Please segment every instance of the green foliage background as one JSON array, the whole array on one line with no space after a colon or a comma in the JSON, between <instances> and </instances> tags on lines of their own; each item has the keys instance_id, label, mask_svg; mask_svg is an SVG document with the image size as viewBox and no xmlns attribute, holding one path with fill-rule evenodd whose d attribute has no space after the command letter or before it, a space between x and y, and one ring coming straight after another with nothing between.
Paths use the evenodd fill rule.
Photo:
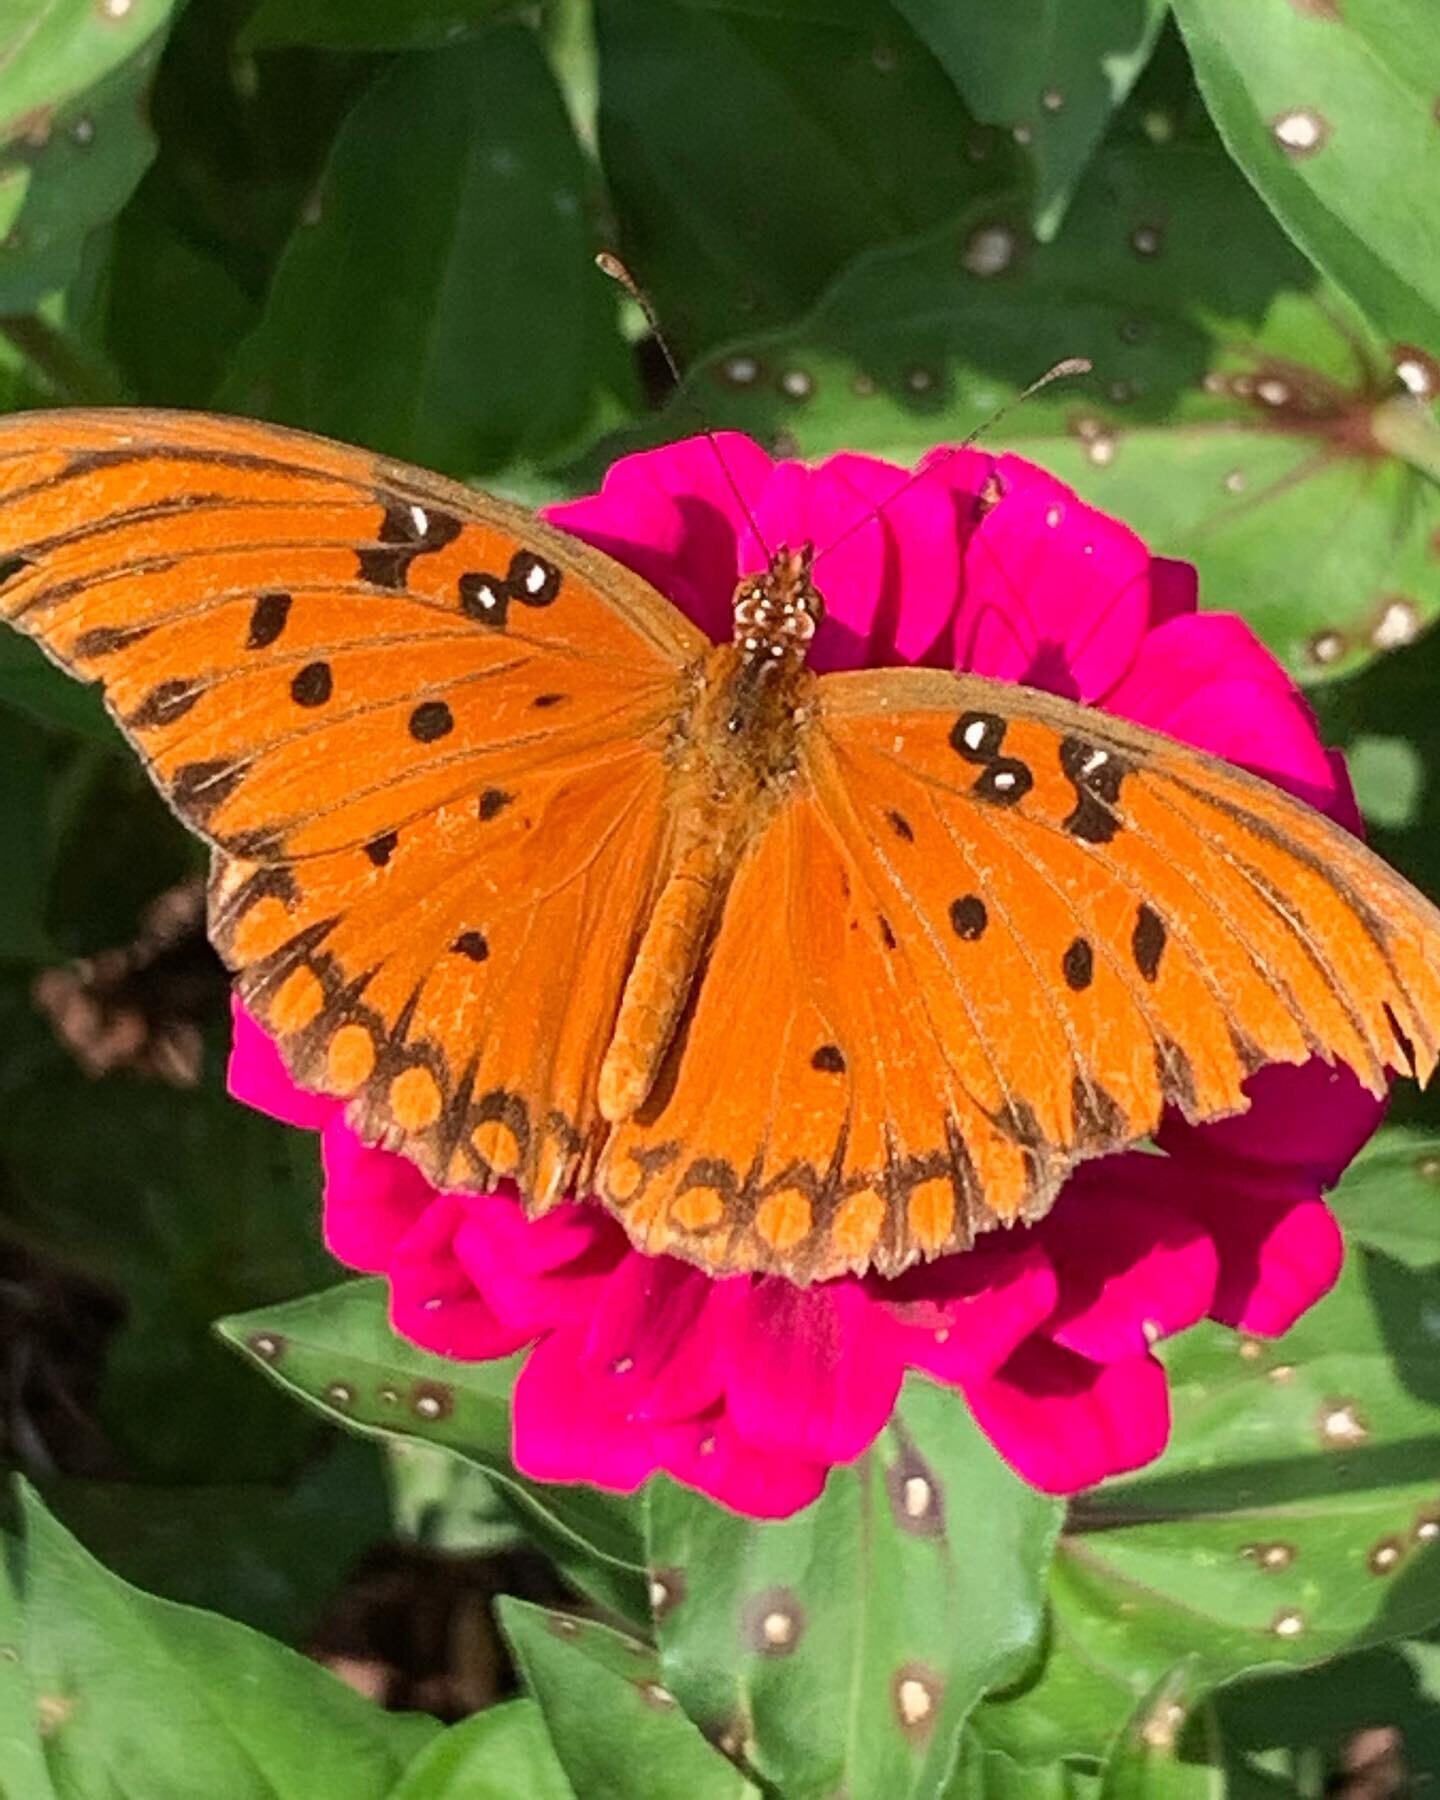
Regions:
<instances>
[{"instance_id":1,"label":"green foliage background","mask_svg":"<svg viewBox=\"0 0 1440 1800\"><path fill-rule=\"evenodd\" d=\"M1430 0L540 0L0 0L0 407L130 401L250 412L354 440L536 502L585 487L618 452L714 422L806 455L861 448L904 459L968 431L1059 357L1088 355L1094 375L1031 399L993 432L1200 569L1205 603L1243 613L1302 682L1350 763L1377 845L1440 896L1440 637L1440 195L1440 32ZM1207 1327L1169 1346L1176 1440L1160 1465L1061 1509L1024 1491L938 1390L913 1382L890 1433L795 1521L752 1527L661 1481L635 1500L527 1484L508 1463L508 1365L450 1369L393 1340L375 1283L342 1284L318 1245L314 1146L223 1099L224 1017L209 1018L201 1088L81 1074L30 1001L39 970L130 941L146 904L199 864L95 705L10 634L0 637L0 1233L103 1294L117 1322L83 1394L46 1375L55 1327L0 1267L0 1445L26 1475L0 1576L0 1797L305 1797L846 1795L951 1799L1321 1795L1340 1745L1366 1724L1399 1725L1413 1779L1440 1774L1440 1112L1408 1092L1335 1197L1355 1250L1338 1290L1276 1346ZM507 1598L499 1614L526 1693L458 1725L380 1712L291 1650L360 1550L394 1532L455 1546L524 1537L594 1606L584 1623ZM597 246L617 246L649 285L689 373L668 396L634 311L592 267ZM754 1608L782 1588L807 1624L783 1655L755 1640ZM950 1503L922 1533L892 1500L918 1475ZM902 1684L919 1673L931 1705L907 1719Z\"/></svg>"}]
</instances>

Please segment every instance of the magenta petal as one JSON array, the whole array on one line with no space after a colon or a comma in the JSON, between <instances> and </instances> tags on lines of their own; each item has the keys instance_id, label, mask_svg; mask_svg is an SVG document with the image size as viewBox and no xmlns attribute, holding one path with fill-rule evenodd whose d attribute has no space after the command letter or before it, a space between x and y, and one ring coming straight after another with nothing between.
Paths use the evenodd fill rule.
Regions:
<instances>
[{"instance_id":1,"label":"magenta petal","mask_svg":"<svg viewBox=\"0 0 1440 1800\"><path fill-rule=\"evenodd\" d=\"M709 1410L721 1399L723 1384L717 1349L726 1289L745 1288L745 1281L719 1284L696 1268L669 1257L649 1257L631 1251L607 1279L590 1319L584 1355L588 1369L610 1382L616 1404L632 1416L654 1419L689 1419Z\"/></svg>"},{"instance_id":2,"label":"magenta petal","mask_svg":"<svg viewBox=\"0 0 1440 1800\"><path fill-rule=\"evenodd\" d=\"M1212 1236L1219 1256L1219 1276L1210 1315L1222 1322L1263 1335L1280 1334L1334 1285L1344 1258L1344 1240L1329 1208L1299 1180L1255 1166L1229 1165L1198 1157L1175 1160L1171 1196L1190 1211Z\"/></svg>"},{"instance_id":3,"label":"magenta petal","mask_svg":"<svg viewBox=\"0 0 1440 1800\"><path fill-rule=\"evenodd\" d=\"M583 1362L585 1328L577 1326L547 1335L530 1354L517 1380L513 1395L513 1454L519 1472L538 1480L588 1482L618 1491L632 1491L659 1467L652 1428L612 1405L610 1388L604 1379L593 1374Z\"/></svg>"},{"instance_id":4,"label":"magenta petal","mask_svg":"<svg viewBox=\"0 0 1440 1800\"><path fill-rule=\"evenodd\" d=\"M1167 1116L1156 1139L1174 1158L1201 1158L1214 1182L1233 1184L1242 1196L1251 1170L1279 1174L1316 1191L1333 1185L1380 1124L1387 1104L1370 1093L1349 1069L1315 1059L1300 1066L1276 1065L1258 1071L1244 1086L1252 1104L1246 1112L1197 1127L1176 1116Z\"/></svg>"},{"instance_id":5,"label":"magenta petal","mask_svg":"<svg viewBox=\"0 0 1440 1800\"><path fill-rule=\"evenodd\" d=\"M527 1219L517 1201L506 1195L477 1195L464 1198L464 1217L455 1234L455 1253L472 1281L501 1318L532 1333L569 1324L597 1302L613 1268L626 1252L626 1241L619 1227L593 1206L563 1205L536 1219Z\"/></svg>"},{"instance_id":6,"label":"magenta petal","mask_svg":"<svg viewBox=\"0 0 1440 1800\"><path fill-rule=\"evenodd\" d=\"M1164 1369L1153 1357L1138 1354L1102 1366L1042 1340L1031 1340L992 1378L966 1391L976 1420L1011 1466L1028 1482L1048 1493L1068 1494L1151 1461L1163 1451L1169 1432L1169 1399Z\"/></svg>"},{"instance_id":7,"label":"magenta petal","mask_svg":"<svg viewBox=\"0 0 1440 1800\"><path fill-rule=\"evenodd\" d=\"M523 1346L533 1334L515 1330L500 1321L471 1284L453 1255L453 1236L463 1214L455 1196L438 1195L396 1249L390 1265L392 1325L396 1332L434 1353L462 1360L485 1360L506 1355Z\"/></svg>"},{"instance_id":8,"label":"magenta petal","mask_svg":"<svg viewBox=\"0 0 1440 1800\"><path fill-rule=\"evenodd\" d=\"M231 995L232 1044L227 1073L227 1089L235 1099L297 1128L320 1130L337 1111L340 1104L331 1097L309 1093L297 1085L284 1066L277 1046L245 1009L237 997Z\"/></svg>"},{"instance_id":9,"label":"magenta petal","mask_svg":"<svg viewBox=\"0 0 1440 1800\"><path fill-rule=\"evenodd\" d=\"M715 445L702 436L622 458L607 473L599 495L542 509L544 517L625 563L682 606L695 624L717 641L729 641L732 629L730 599L741 569L755 567L749 522L734 490L737 486L751 512L758 506L772 471L771 459L757 443L737 432L718 432Z\"/></svg>"},{"instance_id":10,"label":"magenta petal","mask_svg":"<svg viewBox=\"0 0 1440 1800\"><path fill-rule=\"evenodd\" d=\"M755 1518L785 1518L811 1503L822 1491L828 1471L827 1465L786 1454L759 1450L744 1442L726 1417L720 1415L661 1428L656 1435L662 1465L674 1478L706 1494L739 1513Z\"/></svg>"},{"instance_id":11,"label":"magenta petal","mask_svg":"<svg viewBox=\"0 0 1440 1800\"><path fill-rule=\"evenodd\" d=\"M1061 1277L1059 1302L1046 1334L1059 1345L1094 1362L1106 1363L1130 1356L1143 1356L1151 1343L1200 1321L1214 1298L1219 1265L1214 1246L1205 1229L1183 1210L1166 1202L1167 1163L1153 1156L1135 1153L1109 1158L1081 1169L1068 1185L1055 1208L1036 1230Z\"/></svg>"},{"instance_id":12,"label":"magenta petal","mask_svg":"<svg viewBox=\"0 0 1440 1800\"><path fill-rule=\"evenodd\" d=\"M756 1448L825 1463L849 1461L865 1450L889 1419L904 1374L903 1339L887 1313L855 1281L843 1280L803 1289L775 1278L760 1280L747 1295L726 1343L728 1410L741 1437Z\"/></svg>"},{"instance_id":13,"label":"magenta petal","mask_svg":"<svg viewBox=\"0 0 1440 1800\"><path fill-rule=\"evenodd\" d=\"M1026 679L1091 703L1104 696L1130 670L1149 623L1151 560L1145 545L1125 526L1081 502L1070 489L1032 466L1006 455L995 465L1003 496L981 519L966 545L963 620L974 627L961 635L969 650L968 665L978 672L1014 677L1015 670L994 668L981 660L992 625L983 624L987 613L1007 619L1030 651Z\"/></svg>"},{"instance_id":14,"label":"magenta petal","mask_svg":"<svg viewBox=\"0 0 1440 1800\"><path fill-rule=\"evenodd\" d=\"M413 1163L398 1155L368 1146L337 1116L323 1129L322 1150L325 1178L324 1205L324 1236L327 1247L337 1259L358 1270L377 1273L386 1271L396 1248L434 1198L435 1191Z\"/></svg>"},{"instance_id":15,"label":"magenta petal","mask_svg":"<svg viewBox=\"0 0 1440 1800\"><path fill-rule=\"evenodd\" d=\"M912 1269L893 1281L877 1282L869 1290L904 1330L902 1355L906 1363L948 1384L965 1384L992 1374L1053 1311L1059 1287L1052 1261L1038 1244L1028 1240L1022 1248L993 1248L988 1245Z\"/></svg>"}]
</instances>

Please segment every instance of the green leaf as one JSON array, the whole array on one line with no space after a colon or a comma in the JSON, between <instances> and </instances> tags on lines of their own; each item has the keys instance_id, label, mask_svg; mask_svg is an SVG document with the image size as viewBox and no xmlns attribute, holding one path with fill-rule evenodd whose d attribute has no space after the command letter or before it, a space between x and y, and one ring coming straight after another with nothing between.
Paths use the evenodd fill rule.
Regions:
<instances>
[{"instance_id":1,"label":"green leaf","mask_svg":"<svg viewBox=\"0 0 1440 1800\"><path fill-rule=\"evenodd\" d=\"M47 762L45 739L34 725L0 704L0 842L6 849L0 864L0 961L41 962L56 954L44 926L48 865L48 839L45 797Z\"/></svg>"},{"instance_id":2,"label":"green leaf","mask_svg":"<svg viewBox=\"0 0 1440 1800\"><path fill-rule=\"evenodd\" d=\"M1309 1671L1267 1674L1230 1685L1214 1698L1228 1766L1240 1776L1273 1784L1254 1788L1256 1795L1322 1793L1325 1774L1336 1769L1355 1735L1382 1724L1398 1729L1402 1740L1402 1756L1419 1796L1431 1771L1440 1769L1440 1642L1432 1635L1426 1639L1344 1657ZM1237 1783L1234 1794L1251 1793Z\"/></svg>"},{"instance_id":3,"label":"green leaf","mask_svg":"<svg viewBox=\"0 0 1440 1800\"><path fill-rule=\"evenodd\" d=\"M595 267L586 210L586 170L556 86L531 31L507 25L478 43L397 59L362 98L341 130L323 179L280 264L260 324L240 350L224 402L233 409L324 432L463 475L543 462L575 449L620 415L615 396L628 392L630 356L615 326L615 292Z\"/></svg>"},{"instance_id":4,"label":"green leaf","mask_svg":"<svg viewBox=\"0 0 1440 1800\"><path fill-rule=\"evenodd\" d=\"M799 8L782 0L597 0L595 26L600 58L600 142L605 172L623 228L621 248L654 299L667 332L689 359L732 335L743 320L753 329L789 321L813 302L825 283L862 251L934 225L1019 166L1015 146L974 124L944 72L897 13L881 0L822 0Z\"/></svg>"},{"instance_id":5,"label":"green leaf","mask_svg":"<svg viewBox=\"0 0 1440 1800\"><path fill-rule=\"evenodd\" d=\"M945 1791L945 1800L1097 1800L1099 1781L1090 1771L1060 1761L1044 1766L1019 1765L1001 1753L989 1751L969 1732L962 1741L960 1759L952 1779Z\"/></svg>"},{"instance_id":6,"label":"green leaf","mask_svg":"<svg viewBox=\"0 0 1440 1800\"><path fill-rule=\"evenodd\" d=\"M1110 1732L1180 1657L1190 1657L1199 1691L1268 1665L1302 1666L1339 1652L1421 1631L1440 1617L1440 1363L1434 1322L1440 1318L1440 1263L1421 1274L1372 1250L1353 1249L1336 1289L1278 1342L1263 1343L1214 1325L1195 1329L1165 1346L1172 1393L1173 1435L1167 1455L1141 1475L1107 1485L1075 1505L1053 1567L1050 1653L1039 1676L1015 1696L981 1709L975 1720L986 1744L1024 1762L1046 1763L1064 1755L1101 1755ZM1343 1224L1348 1222L1348 1181L1331 1197ZM1371 1180L1367 1159L1357 1165L1361 1196ZM1427 1196L1409 1200L1413 1215Z\"/></svg>"},{"instance_id":7,"label":"green leaf","mask_svg":"<svg viewBox=\"0 0 1440 1800\"><path fill-rule=\"evenodd\" d=\"M88 235L119 212L154 154L154 139L143 113L143 102L169 22L172 0L135 0L127 6L93 0L8 0L0 9L0 313L23 313L74 277Z\"/></svg>"},{"instance_id":8,"label":"green leaf","mask_svg":"<svg viewBox=\"0 0 1440 1800\"><path fill-rule=\"evenodd\" d=\"M1433 1269L1440 1264L1440 1138L1419 1131L1390 1127L1381 1130L1359 1154L1347 1170L1337 1201L1348 1237L1414 1271Z\"/></svg>"},{"instance_id":9,"label":"green leaf","mask_svg":"<svg viewBox=\"0 0 1440 1800\"><path fill-rule=\"evenodd\" d=\"M233 1800L380 1800L438 1725L433 1719L383 1713L315 1664L240 1625L145 1595L105 1571L48 1515L30 1489L21 1487L26 1532L21 1583L25 1666L33 1689L49 1772L66 1800L108 1800L121 1793L162 1800L203 1793Z\"/></svg>"},{"instance_id":10,"label":"green leaf","mask_svg":"<svg viewBox=\"0 0 1440 1800\"><path fill-rule=\"evenodd\" d=\"M353 50L395 50L434 48L454 43L491 25L497 17L518 10L515 0L262 0L241 33L241 48L253 50L300 45Z\"/></svg>"},{"instance_id":11,"label":"green leaf","mask_svg":"<svg viewBox=\"0 0 1440 1800\"><path fill-rule=\"evenodd\" d=\"M219 1323L220 1333L268 1375L327 1416L367 1435L406 1438L443 1448L474 1463L492 1478L528 1531L571 1580L625 1617L647 1617L641 1546L630 1502L586 1487L531 1482L517 1473L510 1457L509 1393L519 1358L477 1363L446 1360L418 1349L389 1330L385 1284L372 1280L352 1282L283 1306L266 1308Z\"/></svg>"},{"instance_id":12,"label":"green leaf","mask_svg":"<svg viewBox=\"0 0 1440 1800\"><path fill-rule=\"evenodd\" d=\"M539 1702L556 1754L576 1792L587 1800L740 1800L757 1792L723 1756L709 1745L661 1682L654 1649L607 1628L505 1597L497 1602L497 1614L527 1684Z\"/></svg>"},{"instance_id":13,"label":"green leaf","mask_svg":"<svg viewBox=\"0 0 1440 1800\"><path fill-rule=\"evenodd\" d=\"M217 1612L285 1641L303 1643L328 1602L365 1551L391 1534L385 1484L375 1448L340 1436L317 1465L306 1469L292 1487L258 1484L161 1488L142 1483L63 1480L47 1486L45 1496L52 1510L93 1554L121 1577L159 1596Z\"/></svg>"},{"instance_id":14,"label":"green leaf","mask_svg":"<svg viewBox=\"0 0 1440 1800\"><path fill-rule=\"evenodd\" d=\"M1194 1670L1188 1663L1169 1671L1140 1703L1106 1762L1099 1800L1223 1800L1226 1790L1223 1774L1212 1760L1194 1761L1195 1738L1214 1739L1214 1721L1203 1709L1197 1720L1190 1717L1194 1696Z\"/></svg>"},{"instance_id":15,"label":"green leaf","mask_svg":"<svg viewBox=\"0 0 1440 1800\"><path fill-rule=\"evenodd\" d=\"M1149 56L1168 9L1168 0L1125 0L1077 8L1063 0L1021 0L1004 10L951 4L946 0L896 0L898 10L937 56L977 119L1004 128L1029 151L1035 170L1034 218L1039 237L1052 237L1075 185L1115 110L1123 103Z\"/></svg>"},{"instance_id":16,"label":"green leaf","mask_svg":"<svg viewBox=\"0 0 1440 1800\"><path fill-rule=\"evenodd\" d=\"M49 661L36 643L8 628L0 632L0 702L30 715L33 719L119 750L120 738L101 701L98 689L82 685Z\"/></svg>"},{"instance_id":17,"label":"green leaf","mask_svg":"<svg viewBox=\"0 0 1440 1800\"><path fill-rule=\"evenodd\" d=\"M913 1377L881 1441L855 1467L833 1470L821 1500L792 1519L767 1524L743 1519L678 1486L657 1481L649 1492L649 1552L665 1681L711 1738L742 1749L748 1767L791 1797L828 1794L934 1795L942 1792L962 1723L983 1692L1018 1673L1038 1633L1044 1574L1058 1521L1058 1506L1028 1488L1003 1464L954 1394Z\"/></svg>"},{"instance_id":18,"label":"green leaf","mask_svg":"<svg viewBox=\"0 0 1440 1800\"><path fill-rule=\"evenodd\" d=\"M543 1715L534 1700L519 1699L489 1708L443 1733L422 1751L387 1800L574 1800L574 1794L546 1733Z\"/></svg>"},{"instance_id":19,"label":"green leaf","mask_svg":"<svg viewBox=\"0 0 1440 1800\"><path fill-rule=\"evenodd\" d=\"M1217 148L1126 140L1097 157L1054 243L1029 247L1017 196L999 197L928 238L873 253L853 264L806 320L786 333L739 340L702 367L658 423L608 446L586 473L619 449L692 431L694 411L811 457L844 448L907 460L977 428L1054 360L1084 354L1096 363L1093 376L1057 383L1018 407L987 434L1071 481L1086 499L1132 523L1158 552L1196 563L1206 604L1242 612L1299 676L1343 672L1414 637L1440 608L1432 542L1440 523L1440 486L1378 443L1375 429L1415 403L1394 397L1383 351L1277 230L1258 200Z\"/></svg>"},{"instance_id":20,"label":"green leaf","mask_svg":"<svg viewBox=\"0 0 1440 1800\"><path fill-rule=\"evenodd\" d=\"M1175 7L1207 103L1230 151L1298 244L1392 340L1440 356L1440 183L1426 176L1435 159L1436 99L1440 92L1440 39L1428 0L1306 0L1306 4L1256 6L1252 0L1176 0Z\"/></svg>"},{"instance_id":21,"label":"green leaf","mask_svg":"<svg viewBox=\"0 0 1440 1800\"><path fill-rule=\"evenodd\" d=\"M48 1776L40 1735L40 1718L24 1657L24 1621L6 1553L10 1546L0 1539L0 1800L56 1800L56 1791Z\"/></svg>"}]
</instances>

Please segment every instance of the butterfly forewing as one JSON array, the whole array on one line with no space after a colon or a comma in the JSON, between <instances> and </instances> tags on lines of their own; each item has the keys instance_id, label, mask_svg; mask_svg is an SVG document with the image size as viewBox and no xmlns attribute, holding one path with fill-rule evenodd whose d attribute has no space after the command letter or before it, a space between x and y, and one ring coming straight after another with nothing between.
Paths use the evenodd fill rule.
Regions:
<instances>
[{"instance_id":1,"label":"butterfly forewing","mask_svg":"<svg viewBox=\"0 0 1440 1800\"><path fill-rule=\"evenodd\" d=\"M205 415L121 412L18 415L0 421L0 553L10 564L0 610L82 678L93 679L179 813L221 851L212 885L212 935L302 1082L353 1098L352 1118L366 1136L406 1150L436 1181L473 1187L511 1173L539 1200L553 1198L574 1174L594 1126L594 1082L663 839L663 757L689 665L705 645L680 614L631 573L521 511L414 469L303 435Z\"/></svg>"}]
</instances>

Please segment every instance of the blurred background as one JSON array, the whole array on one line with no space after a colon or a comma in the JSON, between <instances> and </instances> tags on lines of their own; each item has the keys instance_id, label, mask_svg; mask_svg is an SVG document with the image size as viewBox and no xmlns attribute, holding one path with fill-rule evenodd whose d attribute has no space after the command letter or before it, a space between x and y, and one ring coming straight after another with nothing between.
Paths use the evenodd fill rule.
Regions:
<instances>
[{"instance_id":1,"label":"blurred background","mask_svg":"<svg viewBox=\"0 0 1440 1800\"><path fill-rule=\"evenodd\" d=\"M1203 604L1241 612L1308 691L1330 741L1343 747L1379 850L1440 897L1440 647L1426 632L1440 604L1440 29L1426 0L713 0L12 0L0 9L0 408L128 402L245 412L358 442L535 503L589 488L619 452L710 425L743 427L780 454L867 450L905 461L969 431L1060 357L1088 356L1095 372L1026 401L986 441L1036 459L1200 573ZM497 1589L546 1600L566 1591L479 1478L422 1450L340 1439L218 1344L212 1322L337 1280L318 1238L315 1146L224 1099L225 982L202 937L199 850L170 818L97 705L9 632L0 637L0 1455L111 1568L154 1591L201 1603L324 1656L371 1696L462 1717L514 1682L487 1608ZM1394 1793L1440 1767L1440 1645L1413 1631L1406 1641L1223 1696L1229 1778L1238 1794ZM1372 1233L1410 1280L1439 1266L1437 1100L1403 1095L1383 1151L1405 1167L1404 1201L1371 1202ZM635 307L593 268L597 247L617 248L650 292L686 374L677 395ZM1409 1374L1411 1467L1440 1472L1440 1367ZM1129 1709L1096 1678L1091 1738ZM1404 1300L1438 1329L1440 1281Z\"/></svg>"}]
</instances>

